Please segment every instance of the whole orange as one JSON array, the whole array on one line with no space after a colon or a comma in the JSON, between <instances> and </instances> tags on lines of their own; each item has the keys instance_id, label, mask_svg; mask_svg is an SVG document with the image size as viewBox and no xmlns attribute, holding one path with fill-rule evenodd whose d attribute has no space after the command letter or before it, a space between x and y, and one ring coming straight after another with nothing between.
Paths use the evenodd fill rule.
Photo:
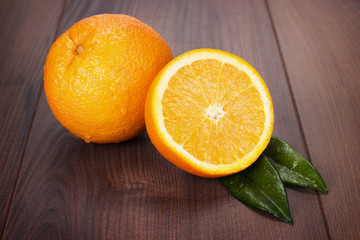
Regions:
<instances>
[{"instance_id":1,"label":"whole orange","mask_svg":"<svg viewBox=\"0 0 360 240\"><path fill-rule=\"evenodd\" d=\"M59 37L50 48L44 69L44 86L49 106L59 122L72 133L87 142L106 143L125 141L136 136L145 130L144 115L144 108L147 91L156 74L173 58L170 48L160 35L150 26L131 16L114 14L102 14L86 18L76 23Z\"/></svg>"}]
</instances>

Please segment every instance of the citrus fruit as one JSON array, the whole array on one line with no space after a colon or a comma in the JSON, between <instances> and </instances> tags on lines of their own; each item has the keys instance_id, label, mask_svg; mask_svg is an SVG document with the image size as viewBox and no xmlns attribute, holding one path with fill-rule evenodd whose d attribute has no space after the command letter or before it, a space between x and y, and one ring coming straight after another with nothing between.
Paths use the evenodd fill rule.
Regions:
<instances>
[{"instance_id":1,"label":"citrus fruit","mask_svg":"<svg viewBox=\"0 0 360 240\"><path fill-rule=\"evenodd\" d=\"M59 37L50 48L44 69L44 88L50 108L59 122L72 133L88 142L107 143L124 141L134 137L145 130L144 113L144 108L147 91L156 74L172 59L172 54L168 45L158 33L148 25L133 17L125 15L107 14L102 14L86 18L76 23Z\"/></svg>"},{"instance_id":2,"label":"citrus fruit","mask_svg":"<svg viewBox=\"0 0 360 240\"><path fill-rule=\"evenodd\" d=\"M267 87L258 72L248 63L239 57L223 51L210 49L200 49L188 52L172 60L160 71L151 85L146 99L145 114L146 127L150 138L153 144L164 157L180 168L190 173L204 177L217 177L229 175L245 169L257 159L269 143L272 134L274 117L271 97Z\"/></svg>"}]
</instances>

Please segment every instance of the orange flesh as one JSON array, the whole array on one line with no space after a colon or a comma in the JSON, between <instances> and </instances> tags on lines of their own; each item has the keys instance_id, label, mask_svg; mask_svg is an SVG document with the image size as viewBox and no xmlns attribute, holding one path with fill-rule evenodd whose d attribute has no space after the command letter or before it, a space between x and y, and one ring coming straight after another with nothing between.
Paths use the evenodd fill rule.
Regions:
<instances>
[{"instance_id":1,"label":"orange flesh","mask_svg":"<svg viewBox=\"0 0 360 240\"><path fill-rule=\"evenodd\" d=\"M172 77L162 99L162 105L165 127L174 141L199 160L213 164L230 164L248 154L257 144L264 129L265 116L263 103L258 91L246 74L232 65L212 59L196 61L179 69Z\"/></svg>"}]
</instances>

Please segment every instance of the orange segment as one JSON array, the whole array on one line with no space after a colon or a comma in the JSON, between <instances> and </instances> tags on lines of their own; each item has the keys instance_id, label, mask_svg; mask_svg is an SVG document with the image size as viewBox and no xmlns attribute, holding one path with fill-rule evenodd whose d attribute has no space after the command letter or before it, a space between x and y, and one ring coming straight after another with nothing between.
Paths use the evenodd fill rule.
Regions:
<instances>
[{"instance_id":1,"label":"orange segment","mask_svg":"<svg viewBox=\"0 0 360 240\"><path fill-rule=\"evenodd\" d=\"M157 76L150 88L147 98L145 110L145 117L148 133L154 145L166 158L177 166L193 174L206 177L215 177L228 175L245 169L255 161L266 147L271 137L273 126L273 109L270 94L264 82L254 68L244 60L234 55L222 51L209 49L201 49L188 52L171 61Z\"/></svg>"}]
</instances>

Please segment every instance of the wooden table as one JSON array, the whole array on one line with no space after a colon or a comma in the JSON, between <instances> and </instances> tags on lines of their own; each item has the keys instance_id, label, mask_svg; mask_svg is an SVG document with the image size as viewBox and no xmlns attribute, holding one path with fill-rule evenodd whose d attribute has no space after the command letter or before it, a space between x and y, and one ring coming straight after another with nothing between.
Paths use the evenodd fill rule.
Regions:
<instances>
[{"instance_id":1,"label":"wooden table","mask_svg":"<svg viewBox=\"0 0 360 240\"><path fill-rule=\"evenodd\" d=\"M0 235L4 239L237 239L360 239L360 6L360 2L352 0L221 0L150 1L146 0L103 1L29 0L0 0L0 7L0 206ZM237 54L250 62L264 78L273 97L275 112L275 135L285 139L310 160L322 175L329 189L329 194L325 195L314 190L292 187L287 189L294 226L288 225L267 214L247 207L233 198L218 180L195 177L176 168L161 156L152 145L146 133L125 143L103 145L87 144L73 136L58 123L50 111L43 90L43 67L48 50L56 38L78 20L88 16L105 12L132 15L149 24L160 33L170 46L175 56L194 48L217 48Z\"/></svg>"}]
</instances>

